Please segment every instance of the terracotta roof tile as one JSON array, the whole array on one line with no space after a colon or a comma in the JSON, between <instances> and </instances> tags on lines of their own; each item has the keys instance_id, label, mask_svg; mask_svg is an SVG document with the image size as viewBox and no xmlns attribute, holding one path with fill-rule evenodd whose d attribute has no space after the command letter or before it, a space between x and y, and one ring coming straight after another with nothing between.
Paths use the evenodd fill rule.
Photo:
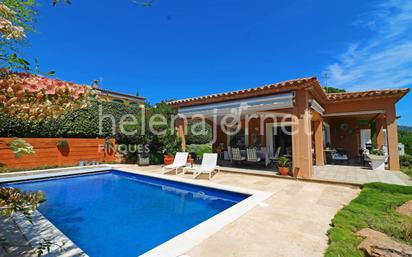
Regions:
<instances>
[{"instance_id":1,"label":"terracotta roof tile","mask_svg":"<svg viewBox=\"0 0 412 257\"><path fill-rule=\"evenodd\" d=\"M242 99L251 97L268 95L281 92L285 92L307 87L314 86L320 94L319 96L320 100L324 99L324 103L331 102L335 102L360 99L363 98L368 98L370 99L386 97L396 97L399 99L409 92L409 88L389 89L353 92L333 93L326 93L320 85L316 77L309 77L307 78L302 78L265 85L258 87L228 92L196 97L172 101L168 103L173 106L181 107L214 103L238 99Z\"/></svg>"},{"instance_id":2,"label":"terracotta roof tile","mask_svg":"<svg viewBox=\"0 0 412 257\"><path fill-rule=\"evenodd\" d=\"M400 88L396 89L387 89L379 90L361 91L353 92L333 93L329 93L327 94L328 98L329 101L333 102L350 100L362 98L366 97L370 98L371 97L394 97L392 96L398 97L402 97L409 92L410 88Z\"/></svg>"},{"instance_id":3,"label":"terracotta roof tile","mask_svg":"<svg viewBox=\"0 0 412 257\"><path fill-rule=\"evenodd\" d=\"M283 92L293 90L302 87L310 86L313 83L319 83L316 77L310 77L306 78L302 78L280 82L278 83L270 84L258 87L245 89L222 93L213 94L209 95L190 98L172 101L169 102L170 105L182 107L185 106L203 104L215 102L219 102L228 100L228 98L233 99L238 99L256 96L260 96L274 93L279 92Z\"/></svg>"}]
</instances>

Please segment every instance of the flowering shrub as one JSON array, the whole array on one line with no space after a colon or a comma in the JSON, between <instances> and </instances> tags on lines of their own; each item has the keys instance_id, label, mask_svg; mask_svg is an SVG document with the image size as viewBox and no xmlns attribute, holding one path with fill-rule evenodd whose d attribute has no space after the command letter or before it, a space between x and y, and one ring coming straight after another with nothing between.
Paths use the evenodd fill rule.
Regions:
<instances>
[{"instance_id":1,"label":"flowering shrub","mask_svg":"<svg viewBox=\"0 0 412 257\"><path fill-rule=\"evenodd\" d=\"M48 117L58 118L61 114L81 108L87 107L90 103L90 96L94 94L90 87L83 86L72 83L44 77L27 73L15 73L2 71L0 79L0 111L21 119L35 122L43 120Z\"/></svg>"}]
</instances>

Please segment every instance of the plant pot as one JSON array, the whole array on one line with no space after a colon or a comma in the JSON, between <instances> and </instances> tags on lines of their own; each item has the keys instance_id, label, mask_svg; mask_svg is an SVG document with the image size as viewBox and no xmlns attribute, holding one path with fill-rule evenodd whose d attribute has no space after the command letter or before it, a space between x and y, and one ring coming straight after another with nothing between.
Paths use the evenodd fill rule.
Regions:
<instances>
[{"instance_id":1,"label":"plant pot","mask_svg":"<svg viewBox=\"0 0 412 257\"><path fill-rule=\"evenodd\" d=\"M169 165L173 163L174 159L174 156L170 155L164 155L164 163L165 165Z\"/></svg>"},{"instance_id":2,"label":"plant pot","mask_svg":"<svg viewBox=\"0 0 412 257\"><path fill-rule=\"evenodd\" d=\"M193 165L194 163L194 159L190 157L189 157L187 161L188 164Z\"/></svg>"},{"instance_id":3,"label":"plant pot","mask_svg":"<svg viewBox=\"0 0 412 257\"><path fill-rule=\"evenodd\" d=\"M289 174L289 167L279 167L279 173L284 176L290 175Z\"/></svg>"},{"instance_id":4,"label":"plant pot","mask_svg":"<svg viewBox=\"0 0 412 257\"><path fill-rule=\"evenodd\" d=\"M385 170L385 162L387 158L387 156L384 156L378 155L369 154L367 155L371 162L372 170Z\"/></svg>"},{"instance_id":5,"label":"plant pot","mask_svg":"<svg viewBox=\"0 0 412 257\"><path fill-rule=\"evenodd\" d=\"M138 154L138 165L141 166L146 166L150 165L150 160L148 155L146 154Z\"/></svg>"}]
</instances>

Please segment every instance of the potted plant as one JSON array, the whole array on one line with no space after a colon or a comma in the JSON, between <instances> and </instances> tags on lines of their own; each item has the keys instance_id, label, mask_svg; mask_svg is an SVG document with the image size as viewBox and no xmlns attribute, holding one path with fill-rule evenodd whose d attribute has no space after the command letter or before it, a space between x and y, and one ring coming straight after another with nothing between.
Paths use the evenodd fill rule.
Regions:
<instances>
[{"instance_id":1,"label":"potted plant","mask_svg":"<svg viewBox=\"0 0 412 257\"><path fill-rule=\"evenodd\" d=\"M56 142L56 145L58 149L63 156L67 156L69 153L69 144L67 140L65 139L61 139Z\"/></svg>"},{"instance_id":2,"label":"potted plant","mask_svg":"<svg viewBox=\"0 0 412 257\"><path fill-rule=\"evenodd\" d=\"M387 157L385 154L384 150L380 149L372 149L368 155L367 153L367 155L371 162L372 169L375 170L385 170L385 162L387 158Z\"/></svg>"},{"instance_id":3,"label":"potted plant","mask_svg":"<svg viewBox=\"0 0 412 257\"><path fill-rule=\"evenodd\" d=\"M35 154L35 152L33 146L29 143L23 139L19 138L14 138L8 145L10 150L14 153L16 158L20 158L26 155L31 155Z\"/></svg>"},{"instance_id":4,"label":"potted plant","mask_svg":"<svg viewBox=\"0 0 412 257\"><path fill-rule=\"evenodd\" d=\"M171 131L168 131L162 136L161 141L163 144L164 165L168 165L173 163L175 154L181 149L181 142L177 136L176 135L176 134Z\"/></svg>"},{"instance_id":5,"label":"potted plant","mask_svg":"<svg viewBox=\"0 0 412 257\"><path fill-rule=\"evenodd\" d=\"M284 156L282 157L280 157L278 161L278 165L280 174L285 176L289 174L289 170L290 164L291 163L290 159Z\"/></svg>"},{"instance_id":6,"label":"potted plant","mask_svg":"<svg viewBox=\"0 0 412 257\"><path fill-rule=\"evenodd\" d=\"M174 161L174 156L171 154L166 154L163 156L163 160L165 165L169 165L173 163Z\"/></svg>"},{"instance_id":7,"label":"potted plant","mask_svg":"<svg viewBox=\"0 0 412 257\"><path fill-rule=\"evenodd\" d=\"M68 141L65 139L60 139L62 140L58 140L56 144L56 145L59 149L63 149L68 148Z\"/></svg>"}]
</instances>

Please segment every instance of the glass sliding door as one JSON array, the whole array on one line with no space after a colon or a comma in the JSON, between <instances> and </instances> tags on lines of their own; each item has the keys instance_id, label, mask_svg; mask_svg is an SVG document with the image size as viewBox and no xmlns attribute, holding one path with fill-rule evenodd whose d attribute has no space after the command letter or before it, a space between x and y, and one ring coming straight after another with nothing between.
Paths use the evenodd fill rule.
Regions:
<instances>
[{"instance_id":1,"label":"glass sliding door","mask_svg":"<svg viewBox=\"0 0 412 257\"><path fill-rule=\"evenodd\" d=\"M273 136L273 150L275 154L277 150L280 146L280 152L279 156L288 155L292 155L292 141L291 130L291 126L285 126L283 127L279 126L275 126L272 128Z\"/></svg>"}]
</instances>

